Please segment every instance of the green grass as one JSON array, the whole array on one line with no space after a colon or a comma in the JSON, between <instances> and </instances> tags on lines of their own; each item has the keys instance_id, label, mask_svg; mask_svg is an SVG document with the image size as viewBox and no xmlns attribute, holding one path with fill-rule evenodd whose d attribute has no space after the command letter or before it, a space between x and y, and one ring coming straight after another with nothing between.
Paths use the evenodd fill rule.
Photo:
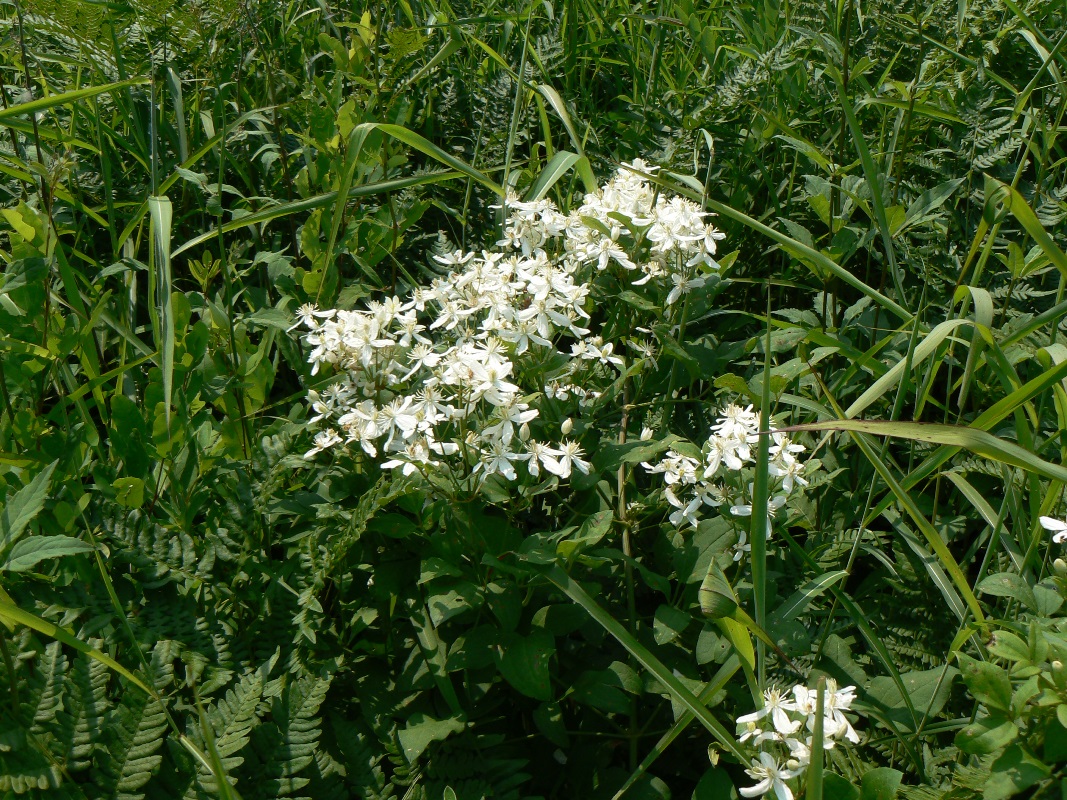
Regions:
<instances>
[{"instance_id":1,"label":"green grass","mask_svg":"<svg viewBox=\"0 0 1067 800\"><path fill-rule=\"evenodd\" d=\"M1067 765L1053 710L1064 689L1050 677L1048 708L1034 710L1019 686L1049 674L1059 646L1057 547L1037 519L1062 515L1067 449L1067 296L1067 153L1064 142L1067 7L1053 2L737 2L396 3L1 0L6 35L0 41L0 496L0 562L30 553L32 568L0 568L0 732L0 793L54 796L560 797L715 797L751 783L731 727L767 687L832 678L857 685L862 745L826 751L797 790L807 797L892 797L901 776L911 797L978 797L984 784L1051 796ZM753 404L797 431L821 465L802 501L783 509L765 545L759 508L752 516L752 556L734 564L717 522L683 534L666 522L668 507L639 462L615 461L586 487L518 500L447 504L354 458L308 462L307 390L327 387L291 327L298 305L350 308L431 282L440 248L490 249L500 236L503 187L571 209L619 166L639 156L658 166L657 189L701 202L725 233L722 276L670 328L630 329L648 310L622 301L607 314L619 339L642 335L658 348L656 368L619 381L616 402L577 428L595 463L634 443L643 419L700 446L723 403ZM1002 668L1019 737L989 750L993 694ZM699 596L714 563L739 606L734 616L706 617ZM509 658L522 647L545 656L548 694L522 688ZM753 494L766 498L769 437L762 437ZM611 532L586 545L582 525L605 510ZM1024 642L1027 656L1004 649L1004 631Z\"/></svg>"}]
</instances>

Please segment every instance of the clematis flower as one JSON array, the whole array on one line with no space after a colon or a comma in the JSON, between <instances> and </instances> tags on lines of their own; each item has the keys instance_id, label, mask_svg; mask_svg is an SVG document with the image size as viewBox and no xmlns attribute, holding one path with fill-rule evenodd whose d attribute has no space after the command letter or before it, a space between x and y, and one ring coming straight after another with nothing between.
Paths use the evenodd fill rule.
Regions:
<instances>
[{"instance_id":1,"label":"clematis flower","mask_svg":"<svg viewBox=\"0 0 1067 800\"><path fill-rule=\"evenodd\" d=\"M572 441L563 441L557 451L558 455L548 457L542 460L546 470L562 478L568 478L571 474L573 468L584 474L588 474L591 464L580 457L584 454L579 444Z\"/></svg>"},{"instance_id":2,"label":"clematis flower","mask_svg":"<svg viewBox=\"0 0 1067 800\"><path fill-rule=\"evenodd\" d=\"M793 800L793 792L786 782L797 776L794 772L784 767L769 753L761 752L758 762L754 761L752 768L746 769L746 773L758 782L755 786L739 788L740 795L748 798L760 796L773 792L778 800Z\"/></svg>"},{"instance_id":3,"label":"clematis flower","mask_svg":"<svg viewBox=\"0 0 1067 800\"><path fill-rule=\"evenodd\" d=\"M1052 538L1053 542L1057 544L1061 544L1067 541L1067 523L1048 516L1041 516L1039 520L1042 527L1051 532L1055 532Z\"/></svg>"}]
</instances>

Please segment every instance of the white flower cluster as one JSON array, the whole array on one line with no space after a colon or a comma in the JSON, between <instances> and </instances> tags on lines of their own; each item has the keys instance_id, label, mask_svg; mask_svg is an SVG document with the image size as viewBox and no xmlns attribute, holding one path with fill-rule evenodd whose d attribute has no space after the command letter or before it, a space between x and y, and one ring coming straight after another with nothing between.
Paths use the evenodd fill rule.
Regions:
<instances>
[{"instance_id":1,"label":"white flower cluster","mask_svg":"<svg viewBox=\"0 0 1067 800\"><path fill-rule=\"evenodd\" d=\"M451 253L433 258L450 272L402 299L395 296L357 310L320 310L307 304L297 311L314 376L328 364L338 379L324 392L310 391L311 422L323 425L306 457L356 443L371 457L385 456L381 468L426 473L441 468L454 481L498 475L516 482L520 467L534 479L544 471L562 479L591 469L578 442L535 437L549 433L550 421L565 418L571 399L583 410L595 404L626 367L619 344L592 332L593 277L604 269L658 294L668 304L703 284L721 234L703 220L707 215L690 201L658 195L639 173L652 171L645 163L635 160L570 215L561 214L550 200L523 202L509 196L504 236L493 251ZM632 344L634 357L647 356L648 345ZM569 353L558 349L569 338Z\"/></svg>"},{"instance_id":2,"label":"white flower cluster","mask_svg":"<svg viewBox=\"0 0 1067 800\"><path fill-rule=\"evenodd\" d=\"M698 457L670 449L661 461L655 464L642 463L650 472L663 475L666 499L674 510L669 517L672 524L679 528L698 525L698 513L703 506L717 508L726 505L734 516L751 516L752 485L746 478L745 470L755 464L755 451L760 433L760 417L750 406L744 408L730 403L721 410L711 436L704 444ZM796 486L808 486L804 473L807 465L797 457L807 448L794 442L784 433L771 426L768 430L772 440L768 470L772 480L768 512L770 518L784 504ZM744 552L750 549L744 530L735 551L735 560L739 560Z\"/></svg>"},{"instance_id":3,"label":"white flower cluster","mask_svg":"<svg viewBox=\"0 0 1067 800\"><path fill-rule=\"evenodd\" d=\"M746 772L757 784L739 790L743 797L755 797L774 792L778 800L793 800L793 791L788 781L802 776L810 763L818 704L818 690L796 685L789 694L775 688L764 691L764 708L736 720L739 741L761 747L759 757ZM823 694L822 747L828 751L842 738L855 745L860 738L843 712L849 710L855 698L855 686L849 686L839 689L834 679L828 679Z\"/></svg>"}]
</instances>

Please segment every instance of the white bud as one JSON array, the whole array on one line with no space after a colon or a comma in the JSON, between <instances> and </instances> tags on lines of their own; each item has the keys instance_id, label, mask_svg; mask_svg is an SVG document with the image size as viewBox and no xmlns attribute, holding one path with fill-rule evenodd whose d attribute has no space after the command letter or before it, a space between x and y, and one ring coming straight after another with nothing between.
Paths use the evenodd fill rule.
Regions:
<instances>
[{"instance_id":1,"label":"white bud","mask_svg":"<svg viewBox=\"0 0 1067 800\"><path fill-rule=\"evenodd\" d=\"M640 436L640 441L648 441L652 439L654 432L652 428L646 426L642 428Z\"/></svg>"},{"instance_id":2,"label":"white bud","mask_svg":"<svg viewBox=\"0 0 1067 800\"><path fill-rule=\"evenodd\" d=\"M801 764L797 759L789 759L786 763L786 768L792 771L795 771L800 768Z\"/></svg>"},{"instance_id":3,"label":"white bud","mask_svg":"<svg viewBox=\"0 0 1067 800\"><path fill-rule=\"evenodd\" d=\"M571 418L567 418L561 425L561 431L564 436L570 434L573 429L573 422Z\"/></svg>"},{"instance_id":4,"label":"white bud","mask_svg":"<svg viewBox=\"0 0 1067 800\"><path fill-rule=\"evenodd\" d=\"M1067 561L1061 558L1057 558L1053 563L1053 567L1057 574L1063 575L1067 574Z\"/></svg>"},{"instance_id":5,"label":"white bud","mask_svg":"<svg viewBox=\"0 0 1067 800\"><path fill-rule=\"evenodd\" d=\"M519 429L519 439L524 442L528 441L530 439L531 433L528 423L523 422Z\"/></svg>"}]
</instances>

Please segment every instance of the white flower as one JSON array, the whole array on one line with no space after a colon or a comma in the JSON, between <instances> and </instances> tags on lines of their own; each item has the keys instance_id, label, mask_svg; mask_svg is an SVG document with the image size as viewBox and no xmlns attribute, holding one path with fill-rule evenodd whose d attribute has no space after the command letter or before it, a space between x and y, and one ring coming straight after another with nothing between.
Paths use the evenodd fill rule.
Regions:
<instances>
[{"instance_id":1,"label":"white flower","mask_svg":"<svg viewBox=\"0 0 1067 800\"><path fill-rule=\"evenodd\" d=\"M316 318L331 319L336 312L333 310L320 311L314 304L308 303L300 306L296 311L297 321L294 325L289 328L287 332L290 332L296 328L302 326L314 330L319 327Z\"/></svg>"},{"instance_id":2,"label":"white flower","mask_svg":"<svg viewBox=\"0 0 1067 800\"><path fill-rule=\"evenodd\" d=\"M742 442L747 442L759 432L759 415L752 411L752 405L742 408L735 404L728 404L720 413L719 421L713 428L714 432L723 437L736 439Z\"/></svg>"},{"instance_id":3,"label":"white flower","mask_svg":"<svg viewBox=\"0 0 1067 800\"><path fill-rule=\"evenodd\" d=\"M517 475L512 464L513 461L523 460L522 456L510 451L505 443L497 441L491 444L489 450L482 450L481 459L472 471L472 475L482 469L486 477L495 474L499 474L511 481L517 480Z\"/></svg>"},{"instance_id":4,"label":"white flower","mask_svg":"<svg viewBox=\"0 0 1067 800\"><path fill-rule=\"evenodd\" d=\"M679 528L683 528L682 521L686 521L693 527L697 527L698 523L698 519L695 512L701 507L702 501L700 496L695 497L687 503L684 503L677 498L669 487L665 492L665 496L670 504L678 509L669 515L669 519L672 525Z\"/></svg>"},{"instance_id":5,"label":"white flower","mask_svg":"<svg viewBox=\"0 0 1067 800\"><path fill-rule=\"evenodd\" d=\"M769 716L778 733L788 735L799 729L801 723L790 719L787 712L798 710L796 703L788 699L788 694L776 688L771 688L764 691L764 707L750 714L737 718L738 724L757 721Z\"/></svg>"},{"instance_id":6,"label":"white flower","mask_svg":"<svg viewBox=\"0 0 1067 800\"><path fill-rule=\"evenodd\" d=\"M752 769L746 769L746 773L758 782L755 786L740 788L739 791L742 796L749 798L764 795L773 791L778 800L793 800L793 792L785 782L797 776L795 772L784 767L769 753L761 752L758 762L754 761Z\"/></svg>"},{"instance_id":7,"label":"white flower","mask_svg":"<svg viewBox=\"0 0 1067 800\"><path fill-rule=\"evenodd\" d=\"M772 498L768 501L768 517L773 518L777 510L784 505L787 499L785 495L780 494ZM744 517L752 514L752 504L740 504L730 507L731 514Z\"/></svg>"},{"instance_id":8,"label":"white flower","mask_svg":"<svg viewBox=\"0 0 1067 800\"><path fill-rule=\"evenodd\" d=\"M333 446L344 442L333 428L328 428L317 433L314 439L314 446L304 454L304 459L311 459L320 452Z\"/></svg>"},{"instance_id":9,"label":"white flower","mask_svg":"<svg viewBox=\"0 0 1067 800\"><path fill-rule=\"evenodd\" d=\"M1057 544L1061 544L1067 541L1067 523L1047 516L1040 516L1040 523L1046 530L1055 532L1052 538L1053 542Z\"/></svg>"},{"instance_id":10,"label":"white flower","mask_svg":"<svg viewBox=\"0 0 1067 800\"><path fill-rule=\"evenodd\" d=\"M676 273L672 273L671 278L674 286L669 293L666 300L666 305L673 305L682 295L686 294L694 289L703 287L705 284L705 277L690 277Z\"/></svg>"},{"instance_id":11,"label":"white flower","mask_svg":"<svg viewBox=\"0 0 1067 800\"><path fill-rule=\"evenodd\" d=\"M584 454L579 444L572 441L564 441L560 445L555 456L542 457L542 463L547 471L561 478L568 478L571 474L573 468L584 474L588 474L591 464L580 457Z\"/></svg>"}]
</instances>

